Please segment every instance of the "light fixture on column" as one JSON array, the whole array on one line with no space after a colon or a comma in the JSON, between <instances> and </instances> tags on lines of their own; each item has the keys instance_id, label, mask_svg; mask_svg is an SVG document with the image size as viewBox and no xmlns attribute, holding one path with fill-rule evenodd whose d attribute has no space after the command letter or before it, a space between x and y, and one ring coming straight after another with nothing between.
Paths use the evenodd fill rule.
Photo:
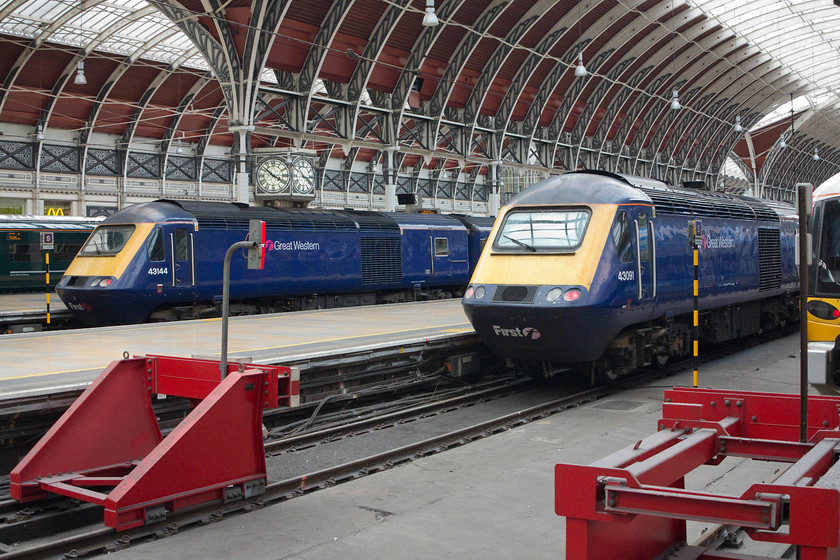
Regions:
<instances>
[{"instance_id":1,"label":"light fixture on column","mask_svg":"<svg viewBox=\"0 0 840 560\"><path fill-rule=\"evenodd\" d=\"M36 134L35 136L36 140L41 141L44 139L43 132L43 125L39 122L37 125L36 130Z\"/></svg>"},{"instance_id":2,"label":"light fixture on column","mask_svg":"<svg viewBox=\"0 0 840 560\"><path fill-rule=\"evenodd\" d=\"M585 77L588 73L583 63L582 52L580 52L578 56L578 64L575 70L574 75L577 77Z\"/></svg>"},{"instance_id":3,"label":"light fixture on column","mask_svg":"<svg viewBox=\"0 0 840 560\"><path fill-rule=\"evenodd\" d=\"M426 0L426 4L425 13L422 22L422 26L428 27L437 26L439 23L439 21L435 14L434 0Z\"/></svg>"},{"instance_id":4,"label":"light fixture on column","mask_svg":"<svg viewBox=\"0 0 840 560\"><path fill-rule=\"evenodd\" d=\"M734 132L739 133L743 131L743 128L741 124L741 120L740 115L736 115L735 120Z\"/></svg>"},{"instance_id":5,"label":"light fixture on column","mask_svg":"<svg viewBox=\"0 0 840 560\"><path fill-rule=\"evenodd\" d=\"M678 95L678 91L677 90L673 90L672 96L671 107L672 110L680 110L681 106Z\"/></svg>"},{"instance_id":6,"label":"light fixture on column","mask_svg":"<svg viewBox=\"0 0 840 560\"><path fill-rule=\"evenodd\" d=\"M180 138L176 140L176 153L178 154L182 154L184 150L183 149L181 140Z\"/></svg>"},{"instance_id":7,"label":"light fixture on column","mask_svg":"<svg viewBox=\"0 0 840 560\"><path fill-rule=\"evenodd\" d=\"M819 154L818 153L818 148L815 147L814 149L813 158L814 161L818 161L820 158Z\"/></svg>"},{"instance_id":8,"label":"light fixture on column","mask_svg":"<svg viewBox=\"0 0 840 560\"><path fill-rule=\"evenodd\" d=\"M76 74L74 81L74 85L86 85L87 82L84 71L84 64L83 60L79 60L77 67Z\"/></svg>"}]
</instances>

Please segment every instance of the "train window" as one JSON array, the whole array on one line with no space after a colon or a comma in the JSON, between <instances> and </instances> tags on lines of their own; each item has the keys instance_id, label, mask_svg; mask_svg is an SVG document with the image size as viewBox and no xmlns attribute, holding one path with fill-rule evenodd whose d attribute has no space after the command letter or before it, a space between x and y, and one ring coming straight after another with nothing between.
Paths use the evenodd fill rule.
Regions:
<instances>
[{"instance_id":1,"label":"train window","mask_svg":"<svg viewBox=\"0 0 840 560\"><path fill-rule=\"evenodd\" d=\"M40 249L39 244L21 243L15 243L13 244L9 244L9 260L12 262L37 262L41 260Z\"/></svg>"},{"instance_id":2,"label":"train window","mask_svg":"<svg viewBox=\"0 0 840 560\"><path fill-rule=\"evenodd\" d=\"M96 228L80 252L79 256L110 256L115 255L121 251L125 246L135 229L134 225L104 225Z\"/></svg>"},{"instance_id":3,"label":"train window","mask_svg":"<svg viewBox=\"0 0 840 560\"><path fill-rule=\"evenodd\" d=\"M638 218L640 257L641 262L645 262L649 261L649 223L646 214L639 214Z\"/></svg>"},{"instance_id":4,"label":"train window","mask_svg":"<svg viewBox=\"0 0 840 560\"><path fill-rule=\"evenodd\" d=\"M175 245L176 261L181 262L187 261L189 260L187 239L188 241L188 234L186 229L175 229Z\"/></svg>"},{"instance_id":5,"label":"train window","mask_svg":"<svg viewBox=\"0 0 840 560\"><path fill-rule=\"evenodd\" d=\"M82 246L81 243L61 243L55 245L54 254L54 259L58 262L69 262L73 260Z\"/></svg>"},{"instance_id":6,"label":"train window","mask_svg":"<svg viewBox=\"0 0 840 560\"><path fill-rule=\"evenodd\" d=\"M149 261L156 262L161 262L165 260L164 243L164 236L161 228L157 227L152 230L152 231L146 243Z\"/></svg>"},{"instance_id":7,"label":"train window","mask_svg":"<svg viewBox=\"0 0 840 560\"><path fill-rule=\"evenodd\" d=\"M434 243L435 257L445 257L450 255L449 247L448 238L435 238Z\"/></svg>"},{"instance_id":8,"label":"train window","mask_svg":"<svg viewBox=\"0 0 840 560\"><path fill-rule=\"evenodd\" d=\"M590 211L584 208L534 209L513 210L506 215L493 246L495 250L520 253L531 252L560 252L573 251L579 247L583 240L590 217Z\"/></svg>"},{"instance_id":9,"label":"train window","mask_svg":"<svg viewBox=\"0 0 840 560\"><path fill-rule=\"evenodd\" d=\"M633 259L632 250L630 229L626 212L618 211L611 233L612 238L616 247L620 262L625 263L632 262Z\"/></svg>"}]
</instances>

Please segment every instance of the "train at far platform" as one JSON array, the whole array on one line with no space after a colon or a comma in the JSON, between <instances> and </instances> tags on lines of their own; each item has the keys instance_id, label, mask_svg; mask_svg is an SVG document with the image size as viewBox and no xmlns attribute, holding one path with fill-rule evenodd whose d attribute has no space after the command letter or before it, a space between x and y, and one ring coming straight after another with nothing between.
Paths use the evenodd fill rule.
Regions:
<instances>
[{"instance_id":1,"label":"train at far platform","mask_svg":"<svg viewBox=\"0 0 840 560\"><path fill-rule=\"evenodd\" d=\"M694 240L689 238L691 225L700 233L698 256L699 347L750 335L797 320L799 280L794 251L798 221L793 206L692 187L675 187L659 181L595 171L571 172L539 182L513 197L500 213L462 301L466 313L478 334L490 349L539 377L568 369L582 371L597 383L613 380L647 365L664 365L674 357L691 356L694 318Z\"/></svg>"},{"instance_id":2,"label":"train at far platform","mask_svg":"<svg viewBox=\"0 0 840 560\"><path fill-rule=\"evenodd\" d=\"M129 206L105 219L93 232L56 287L56 291L68 309L85 325L99 326L219 316L223 291L223 261L229 247L248 238L250 220L264 220L266 229L264 270L249 270L243 251L232 259L230 271L230 314L243 314L327 308L445 298L461 297L493 223L493 218L431 214L258 207L232 203L160 200Z\"/></svg>"},{"instance_id":3,"label":"train at far platform","mask_svg":"<svg viewBox=\"0 0 840 560\"><path fill-rule=\"evenodd\" d=\"M0 215L0 279L0 293L43 291L48 287L54 287L90 234L102 218L30 215ZM47 275L49 270L49 283Z\"/></svg>"}]
</instances>

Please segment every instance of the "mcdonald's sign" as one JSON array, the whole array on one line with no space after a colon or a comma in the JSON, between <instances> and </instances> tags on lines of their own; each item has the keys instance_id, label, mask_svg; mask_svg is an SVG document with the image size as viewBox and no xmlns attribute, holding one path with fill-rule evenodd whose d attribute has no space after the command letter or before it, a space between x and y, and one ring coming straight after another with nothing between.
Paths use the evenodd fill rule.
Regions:
<instances>
[{"instance_id":1,"label":"mcdonald's sign","mask_svg":"<svg viewBox=\"0 0 840 560\"><path fill-rule=\"evenodd\" d=\"M60 208L52 208L52 207L47 209L47 216L64 216L64 209Z\"/></svg>"}]
</instances>

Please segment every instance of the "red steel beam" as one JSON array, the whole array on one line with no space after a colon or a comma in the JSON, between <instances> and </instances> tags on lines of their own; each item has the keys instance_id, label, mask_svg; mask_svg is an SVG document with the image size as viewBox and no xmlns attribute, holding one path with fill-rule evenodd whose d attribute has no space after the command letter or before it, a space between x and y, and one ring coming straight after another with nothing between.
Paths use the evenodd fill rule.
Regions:
<instances>
[{"instance_id":1,"label":"red steel beam","mask_svg":"<svg viewBox=\"0 0 840 560\"><path fill-rule=\"evenodd\" d=\"M669 558L690 560L753 559L757 557L684 546L687 520L744 526L754 540L798 545L801 560L840 560L840 465L835 461L840 450L839 399L835 397L816 397L808 418L809 443L799 443L799 396L695 389L675 389L667 392L659 432L589 466L559 464L555 466L555 513L567 517L567 560L649 560L667 553ZM794 464L773 484L754 484L739 497L684 490L684 477L701 464L717 464L729 455Z\"/></svg>"}]
</instances>

